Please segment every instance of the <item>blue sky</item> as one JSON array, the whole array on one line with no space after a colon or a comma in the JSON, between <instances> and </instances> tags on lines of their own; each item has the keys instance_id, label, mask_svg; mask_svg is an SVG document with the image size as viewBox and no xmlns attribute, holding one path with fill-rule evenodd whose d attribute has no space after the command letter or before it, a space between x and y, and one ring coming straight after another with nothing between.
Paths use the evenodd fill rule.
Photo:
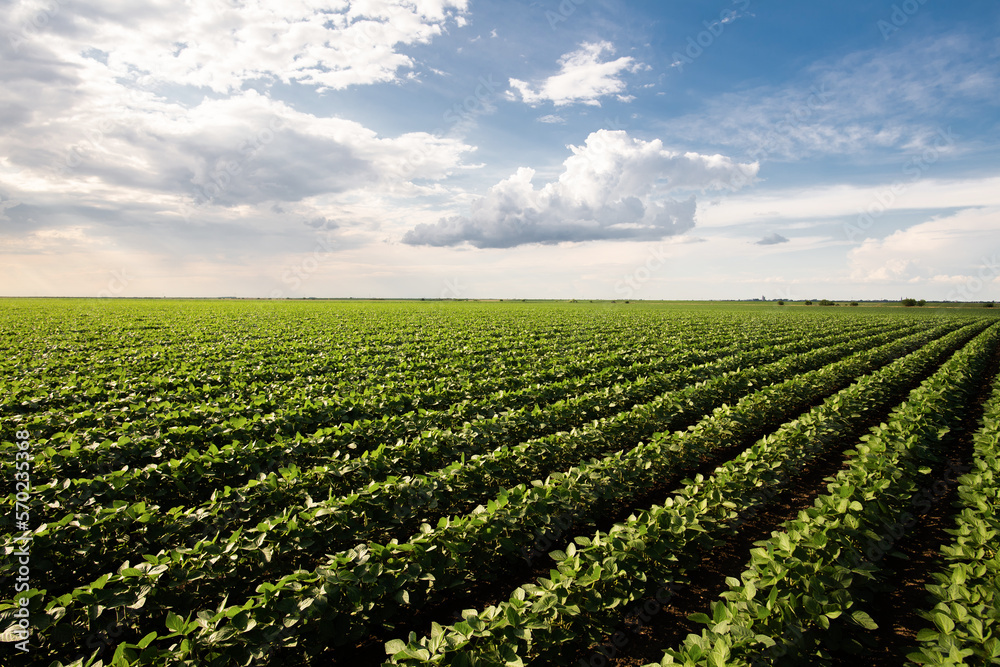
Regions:
<instances>
[{"instance_id":1,"label":"blue sky","mask_svg":"<svg viewBox=\"0 0 1000 667\"><path fill-rule=\"evenodd\" d=\"M992 300L1000 298L1000 9L996 2L693 2L405 0L267 2L240 0L192 3L52 1L7 3L0 10L7 32L0 41L0 293L7 295L728 299L779 298Z\"/></svg>"}]
</instances>

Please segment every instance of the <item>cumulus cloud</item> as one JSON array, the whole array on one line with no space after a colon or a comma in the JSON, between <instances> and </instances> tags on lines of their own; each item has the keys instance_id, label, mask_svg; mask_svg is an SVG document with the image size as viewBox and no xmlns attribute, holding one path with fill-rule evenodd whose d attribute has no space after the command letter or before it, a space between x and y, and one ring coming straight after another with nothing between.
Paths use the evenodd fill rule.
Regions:
<instances>
[{"instance_id":1,"label":"cumulus cloud","mask_svg":"<svg viewBox=\"0 0 1000 667\"><path fill-rule=\"evenodd\" d=\"M756 245L775 245L789 242L789 239L775 232L775 233L770 234L755 242Z\"/></svg>"},{"instance_id":2,"label":"cumulus cloud","mask_svg":"<svg viewBox=\"0 0 1000 667\"><path fill-rule=\"evenodd\" d=\"M548 101L557 106L579 103L600 106L600 97L614 95L622 101L631 101L631 97L623 95L626 85L621 77L623 72L635 72L645 67L630 57L622 57L612 60L603 60L605 55L614 56L614 47L610 42L603 41L592 43L583 43L578 50L565 54L559 60L560 72L534 84L513 78L508 81L517 94L510 93L515 100L518 95L526 104L533 105Z\"/></svg>"},{"instance_id":3,"label":"cumulus cloud","mask_svg":"<svg viewBox=\"0 0 1000 667\"><path fill-rule=\"evenodd\" d=\"M522 167L512 176L491 187L487 195L473 202L469 214L443 218L435 224L419 224L405 234L402 242L413 245L449 246L467 243L480 248L506 248L524 244L607 239L651 240L682 234L695 225L696 200L693 192L748 183L756 176L758 164L737 164L725 156L675 152L665 149L659 140L645 141L629 137L626 132L602 130L589 135L584 146L569 146L573 154L565 160L559 179L535 189L533 169Z\"/></svg>"}]
</instances>

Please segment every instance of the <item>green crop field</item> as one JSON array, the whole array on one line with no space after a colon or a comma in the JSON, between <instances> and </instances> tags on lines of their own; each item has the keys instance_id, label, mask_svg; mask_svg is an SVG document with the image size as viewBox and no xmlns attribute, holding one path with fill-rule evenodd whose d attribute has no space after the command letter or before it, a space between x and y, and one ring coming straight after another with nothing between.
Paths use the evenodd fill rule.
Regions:
<instances>
[{"instance_id":1,"label":"green crop field","mask_svg":"<svg viewBox=\"0 0 1000 667\"><path fill-rule=\"evenodd\" d=\"M1000 522L1000 323L984 308L825 307L770 303L66 300L0 299L0 427L5 541L0 570L0 617L5 665L491 665L540 665L998 664L999 658Z\"/></svg>"}]
</instances>

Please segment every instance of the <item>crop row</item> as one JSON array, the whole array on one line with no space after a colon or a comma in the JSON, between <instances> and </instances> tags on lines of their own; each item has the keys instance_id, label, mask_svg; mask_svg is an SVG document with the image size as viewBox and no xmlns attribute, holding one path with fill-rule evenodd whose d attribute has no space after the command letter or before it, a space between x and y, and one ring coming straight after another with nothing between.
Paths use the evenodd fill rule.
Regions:
<instances>
[{"instance_id":1,"label":"crop row","mask_svg":"<svg viewBox=\"0 0 1000 667\"><path fill-rule=\"evenodd\" d=\"M591 429L606 421L617 411L637 413L626 428L639 428L634 437L620 428L607 446L614 449L617 442L634 442L653 433L656 418L672 413L660 408L654 415L641 409L648 401L670 403L662 394L686 387L702 397L712 390L690 386L744 368L743 375L762 383L768 376L751 368L832 343L848 343L837 346L836 353L851 348L850 335L841 335L808 340L731 355L712 362L611 387L538 408L505 411L502 415L466 424L463 430L427 429L412 441L382 448L359 458L348 458L337 466L336 448L346 444L325 437L286 453L290 460L299 460L302 454L327 448L331 462L304 471L293 463L279 470L281 477L272 474L239 487L215 491L203 507L171 511L181 517L192 513L197 523L219 514L230 514L237 507L241 519L254 520L254 512L305 500L308 495L323 491L332 496L360 489L382 478L417 473L457 459L580 426ZM52 511L84 505L110 505L116 501L145 496L146 486L155 486L163 496L177 497L176 486L189 487L204 479L218 487L233 479L233 467L240 469L231 450L226 449L203 456L186 458L189 467L173 466L159 473L148 466L141 471L146 484L122 474L72 482L34 488L37 499L52 503ZM72 504L59 499L62 488L73 488ZM684 411L686 395L676 395L683 405L674 409ZM884 340L901 332L892 330L879 337ZM719 394L720 400L732 400L733 394ZM819 360L809 356L812 364Z\"/></svg>"},{"instance_id":2,"label":"crop row","mask_svg":"<svg viewBox=\"0 0 1000 667\"><path fill-rule=\"evenodd\" d=\"M45 410L38 420L19 423L19 427L31 428L38 438L47 437L64 425L115 428L124 415L135 421L154 417L171 425L196 425L211 417L224 424L227 418L213 413L254 405L263 410L282 410L290 398L305 399L341 395L349 403L363 403L371 397L409 395L425 408L458 402L470 388L481 395L581 375L620 359L628 365L696 344L704 336L715 337L720 329L707 320L680 320L652 344L643 330L621 322L583 322L577 331L552 337L539 324L518 336L498 337L490 327L479 333L477 345L462 344L461 335L444 327L429 337L411 329L405 334L382 327L375 332L364 332L361 345L344 331L333 337L327 329L321 336L220 336L216 346L197 336L184 345L174 339L142 345L143 332L99 332L117 344L105 353L100 341L68 341L61 345L48 339L44 350L30 351L16 345L2 362L11 380L0 392L0 409L29 414ZM767 331L767 322L749 326L743 343ZM135 347L128 346L129 338L136 338Z\"/></svg>"},{"instance_id":3,"label":"crop row","mask_svg":"<svg viewBox=\"0 0 1000 667\"><path fill-rule=\"evenodd\" d=\"M609 320L577 319L572 326L557 321L497 321L466 319L463 327L454 327L452 317L414 318L400 311L389 315L406 326L385 327L385 319L361 312L341 312L335 326L313 315L289 319L276 311L236 319L215 313L192 319L188 310L180 321L175 313L158 313L158 322L143 324L152 317L113 317L112 309L102 309L99 321L88 316L73 322L71 307L64 307L53 321L45 322L45 336L33 337L40 328L36 312L17 322L14 308L4 313L18 336L8 344L12 353L3 360L17 381L3 387L4 404L27 402L27 408L65 407L65 403L89 403L97 397L173 396L185 404L223 395L228 388L270 384L277 388L306 388L320 377L356 391L388 382L437 380L449 369L488 373L505 366L505 358L520 359L527 348L537 352L540 363L555 355L566 360L614 350L616 337L635 341L638 348L649 348L640 328ZM708 322L684 317L664 338L706 329ZM140 382L121 383L130 368L140 368L147 376ZM49 393L32 395L32 388L48 389ZM434 355L420 354L429 347L436 350Z\"/></svg>"},{"instance_id":4,"label":"crop row","mask_svg":"<svg viewBox=\"0 0 1000 667\"><path fill-rule=\"evenodd\" d=\"M316 554L344 550L360 542L406 538L421 521L433 521L448 514L467 512L496 493L498 489L555 472L585 459L630 447L656 433L688 426L713 407L737 400L754 386L772 383L824 365L857 350L894 338L892 332L788 357L755 369L753 364L767 358L782 357L789 349L768 350L737 355L724 365L712 364L643 383L644 395L626 388L612 398L612 406L653 398L615 416L598 420L577 431L555 435L459 460L434 473L372 483L347 496L332 496L326 501L288 505L289 497L275 498L269 484L256 485L266 503L249 507L244 495L237 507L217 502L191 513L119 502L107 508L81 514L69 514L34 535L35 547L52 553L50 572L72 572L75 579L102 575L78 562L99 554L101 562L117 562L170 545L171 566L196 571L225 587L238 580L247 586L273 572L313 566ZM211 568L203 562L212 556L186 557L185 542L192 545L221 531L220 541L237 542L238 568L223 560ZM574 418L585 404L574 400L557 414L523 414L523 422L547 420L558 425ZM280 506L277 514L254 517L251 511ZM233 524L257 526L252 529L240 528L241 537L233 538ZM685 389L658 395L661 390L690 383ZM116 541L116 535L131 534L129 542ZM329 480L319 476L316 481L329 487ZM722 371L722 377L697 382ZM206 517L218 521L206 529ZM745 370L724 372L726 366Z\"/></svg>"},{"instance_id":5,"label":"crop row","mask_svg":"<svg viewBox=\"0 0 1000 667\"><path fill-rule=\"evenodd\" d=\"M244 476L258 473L265 462L294 460L301 467L309 465L310 457L321 460L341 450L345 458L420 432L433 425L457 425L503 406L508 409L552 401L623 380L703 362L740 349L741 343L719 350L725 338L720 333L702 348L675 351L668 357L626 367L618 357L600 360L609 366L578 379L570 369L563 371L571 377L542 386L531 385L515 392L498 392L480 400L467 399L444 410L412 410L394 413L382 397L378 403L366 406L364 414L353 414L354 407L315 405L306 397L296 410L266 413L257 400L237 401L227 414L205 415L206 405L192 406L191 410L200 410L197 423L174 426L161 422L146 424L129 414L111 410L122 423L120 433L115 440L87 431L90 444L79 439L77 431L60 432L35 439L42 448L35 460L36 475L50 475L53 484L63 484L83 473L89 478L114 470L116 482L129 482L141 471L166 465L173 473L178 468L199 470L220 459ZM217 485L233 481L224 476L217 480ZM313 435L307 439L298 434L301 429ZM337 426L314 428L331 422Z\"/></svg>"},{"instance_id":6,"label":"crop row","mask_svg":"<svg viewBox=\"0 0 1000 667\"><path fill-rule=\"evenodd\" d=\"M960 478L958 491L961 507L953 530L954 540L940 549L946 567L933 575L936 583L927 587L937 604L922 615L934 625L916 634L920 646L907 656L912 663L933 665L987 664L1000 662L1000 557L997 546L1000 535L1000 378L995 382L993 395L985 407L983 425L976 435L971 471Z\"/></svg>"},{"instance_id":7,"label":"crop row","mask_svg":"<svg viewBox=\"0 0 1000 667\"><path fill-rule=\"evenodd\" d=\"M682 353L679 359L656 365L661 372L681 365L681 369L555 401L544 408L528 407L468 423L460 430L425 428L414 438L394 446L381 446L359 457L355 444L358 428L321 430L315 439L262 446L210 448L202 453L190 452L185 457L88 478L66 479L35 487L35 498L55 514L98 506L116 510L123 500L130 504L152 500L205 499L202 508L172 510L178 521L191 514L194 521L217 525L219 515L235 518L259 516L290 502L306 502L309 494L324 493L330 497L350 492L391 475L397 476L421 472L462 457L576 427L628 405L645 402L660 394L741 367L763 363L828 342L850 340L853 332L734 354L698 366L682 368L692 357ZM561 396L562 387L546 388L537 389L536 396L540 402ZM262 459L274 461L277 473L257 473ZM322 456L323 463L307 469L308 456ZM410 427L404 418L381 421ZM885 333L899 335L910 328Z\"/></svg>"},{"instance_id":8,"label":"crop row","mask_svg":"<svg viewBox=\"0 0 1000 667\"><path fill-rule=\"evenodd\" d=\"M620 623L623 609L642 598L655 596L665 579L677 585L694 566L745 518L766 504L820 454L854 435L859 423L885 411L906 394L904 389L917 383L967 336L958 331L855 382L716 469L707 480L700 475L660 506L655 506L592 538L578 537L564 550L550 553L558 567L536 584L524 585L514 591L509 600L478 612L466 611L464 620L451 626L433 625L429 636L388 642L386 649L393 664L420 664L502 666L526 659L542 664L556 664L570 642L576 650L613 633Z\"/></svg>"},{"instance_id":9,"label":"crop row","mask_svg":"<svg viewBox=\"0 0 1000 667\"><path fill-rule=\"evenodd\" d=\"M8 381L0 391L0 411L13 415L3 425L30 430L36 443L49 447L36 455L35 470L40 474L50 465L45 459L66 454L67 460L53 462L53 478L63 479L94 471L88 466L139 465L141 456L172 457L213 444L295 437L298 432L312 433L316 428L402 412L448 408L459 402L483 400L500 391L522 389L587 374L617 362L626 368L632 363L644 364L670 349L670 335L656 345L619 345L624 341L641 342L645 336L622 329L622 323L601 323L600 329L585 327L578 340L531 337L531 347L484 336L485 349L439 342L433 355L427 354L427 340L408 340L405 345L388 344L377 356L367 357L347 345L339 354L327 353L326 343L307 340L264 341L270 348L284 351L280 377L259 379L256 372L264 364L262 348L225 336L235 349L190 348L181 360L172 344L151 345L148 349L118 348L113 356L102 352L99 341L52 343L43 352L27 355L17 347L1 361ZM398 376L388 371L362 382L354 376L335 382L337 375L387 356L407 361L407 367ZM693 321L692 331L676 330L673 348L682 349L696 343L700 334L717 338L706 322ZM74 370L51 368L53 358L63 363L68 356L74 360ZM27 401L19 388L46 385ZM115 367L104 369L100 360L109 355ZM185 383L185 391L177 391L176 383ZM613 336L593 335L602 330ZM132 330L126 339L140 334Z\"/></svg>"},{"instance_id":10,"label":"crop row","mask_svg":"<svg viewBox=\"0 0 1000 667\"><path fill-rule=\"evenodd\" d=\"M872 619L857 603L871 593L868 584L880 570L881 557L893 542L893 533L912 523L916 493L938 459L948 430L957 424L984 379L990 357L996 353L1000 330L996 324L956 356L901 404L888 422L877 427L855 449L848 468L842 470L815 503L751 553L751 565L738 579L731 578L723 600L712 604L711 614L697 618L707 625L700 635L689 635L680 649L668 649L660 665L758 665L792 654L800 660L829 660L833 645L850 643L849 626L874 627Z\"/></svg>"},{"instance_id":11,"label":"crop row","mask_svg":"<svg viewBox=\"0 0 1000 667\"><path fill-rule=\"evenodd\" d=\"M442 518L436 529L426 524L422 533L401 544L373 545L336 555L323 567L288 575L274 583L264 583L243 603L219 605L178 620L169 609L190 609L201 596L198 572L189 579L165 576L170 558L145 557L147 562L101 578L92 586L77 590L49 603L47 611L52 621L84 628L97 618L80 615L86 607L108 610L129 606L144 606L151 621L167 619L174 632L147 645L145 650L198 660L202 664L219 664L261 656L277 646L303 640L312 645L351 642L420 606L474 579L489 579L531 541L532 530L544 527L559 514L574 516L580 526L612 505L654 486L659 478L691 468L717 448L769 430L860 375L880 367L936 336L926 334L921 341L912 338L858 353L845 360L761 390L731 406L723 406L690 430L663 435L624 454L618 454L550 476L546 481L512 488L467 516ZM233 544L200 543L191 552L205 552L222 561L235 559ZM973 336L983 325L970 325L948 339L954 346ZM285 629L294 627L297 640Z\"/></svg>"},{"instance_id":12,"label":"crop row","mask_svg":"<svg viewBox=\"0 0 1000 667\"><path fill-rule=\"evenodd\" d=\"M444 381L437 379L430 385L417 383L411 378L399 383L383 381L361 390L344 388L318 375L308 387L297 392L265 385L208 399L203 396L173 396L166 391L149 396L131 395L122 401L74 406L40 420L39 441L46 446L36 465L41 473L51 467L51 475L62 478L93 472L126 461L133 467L143 461L182 456L193 447L200 449L237 441L252 445L259 441L290 438L328 426L378 420L394 415L447 410L458 403L475 409L503 392L530 390L535 384L587 375L595 364L601 368L623 359L611 352L600 357L547 360L541 350L538 362L498 380L494 373L483 372L483 378L463 372L461 366L435 370L441 377L461 379ZM649 360L649 352L636 362L640 367ZM58 407L58 401L51 400L52 407ZM364 430L355 438L361 442Z\"/></svg>"}]
</instances>

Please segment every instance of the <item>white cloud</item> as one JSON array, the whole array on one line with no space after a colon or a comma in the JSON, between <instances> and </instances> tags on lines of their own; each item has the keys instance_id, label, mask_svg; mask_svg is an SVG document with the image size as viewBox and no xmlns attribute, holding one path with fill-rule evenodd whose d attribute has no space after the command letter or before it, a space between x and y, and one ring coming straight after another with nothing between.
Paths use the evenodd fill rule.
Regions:
<instances>
[{"instance_id":1,"label":"white cloud","mask_svg":"<svg viewBox=\"0 0 1000 667\"><path fill-rule=\"evenodd\" d=\"M81 239L60 236L60 230L75 229L98 245L112 238L118 248L148 253L151 243L165 258L242 256L258 266L267 255L313 246L301 221L334 216L343 224L337 234L356 244L362 235L371 243L380 222L436 220L441 214L425 215L413 200L442 198L449 194L440 184L452 171L467 168L461 161L473 148L459 139L418 132L384 137L354 121L305 113L250 90L224 99L204 99L190 108L94 75L103 66L94 60L91 69L79 71L54 64L36 80L12 80L4 95L19 102L37 99L37 111L0 136L0 151L13 168L0 172L0 245L9 253L71 253L70 244L88 248ZM71 83L64 88L44 83L53 78ZM105 256L94 254L95 263Z\"/></svg>"},{"instance_id":2,"label":"white cloud","mask_svg":"<svg viewBox=\"0 0 1000 667\"><path fill-rule=\"evenodd\" d=\"M622 72L636 72L644 66L632 58L624 56L613 60L601 61L605 55L614 56L614 47L610 42L602 41L593 43L583 43L578 50L563 55L558 61L561 67L559 73L533 85L515 78L510 78L510 85L525 103L533 105L548 101L557 106L579 103L600 106L600 98L614 94L622 101L630 101L630 97L622 94L627 86L621 78Z\"/></svg>"},{"instance_id":3,"label":"white cloud","mask_svg":"<svg viewBox=\"0 0 1000 667\"><path fill-rule=\"evenodd\" d=\"M221 100L206 100L189 110L143 93L128 101L129 91L121 87L114 96L82 96L74 109L54 110L37 125L31 124L0 139L0 150L22 160L22 172L5 177L5 181L36 192L96 193L103 197L114 188L122 200L148 201L149 195L157 193L231 205L269 200L296 201L313 194L348 191L378 185L389 189L412 188L411 179L441 179L460 164L462 155L472 148L456 139L415 132L384 138L357 122L338 118L323 118L299 111L251 91Z\"/></svg>"},{"instance_id":4,"label":"white cloud","mask_svg":"<svg viewBox=\"0 0 1000 667\"><path fill-rule=\"evenodd\" d=\"M948 209L981 206L1000 206L1000 177L988 176L981 178L951 180L925 178L909 184L899 195L893 195L892 184L860 186L842 184L804 188L785 188L735 194L719 202L715 202L699 207L699 226L704 227L723 227L741 224L754 217L764 216L778 220L819 220L849 217L848 227L857 224L859 213L882 206L881 201L891 201L890 210ZM866 235L878 231L874 225L866 228ZM845 231L843 241L850 238Z\"/></svg>"},{"instance_id":5,"label":"white cloud","mask_svg":"<svg viewBox=\"0 0 1000 667\"><path fill-rule=\"evenodd\" d=\"M707 98L704 106L693 113L664 123L663 130L670 137L695 137L728 151L744 150L751 159L799 159L824 155L863 156L878 151L920 151L937 140L938 133L962 118L981 111L984 105L995 109L1000 98L1000 77L995 66L983 66L983 43L972 35L954 33L916 39L891 48L882 46L820 61L808 68L797 81L781 85L767 85ZM963 143L976 145L978 137L963 137Z\"/></svg>"},{"instance_id":6,"label":"white cloud","mask_svg":"<svg viewBox=\"0 0 1000 667\"><path fill-rule=\"evenodd\" d=\"M756 176L758 164L737 164L722 155L683 154L665 149L659 140L647 141L631 138L623 131L602 130L590 134L584 146L570 146L573 155L565 160L559 179L536 189L532 181L535 174L533 168L521 167L514 175L492 187L487 195L474 202L468 215L443 218L435 224L418 224L403 237L404 244L446 246L467 242L478 247L511 247L523 244L606 239L658 239L682 233L694 227L695 199L691 192L719 188L725 183L748 183ZM667 195L690 195L681 202Z\"/></svg>"},{"instance_id":7,"label":"white cloud","mask_svg":"<svg viewBox=\"0 0 1000 667\"><path fill-rule=\"evenodd\" d=\"M897 282L952 284L987 279L991 283L1000 273L1000 205L963 210L952 215L938 217L896 232L882 239L868 239L847 255L852 280L860 282L888 283ZM996 291L991 291L987 298L992 298Z\"/></svg>"},{"instance_id":8,"label":"white cloud","mask_svg":"<svg viewBox=\"0 0 1000 667\"><path fill-rule=\"evenodd\" d=\"M365 226L380 218L376 211L412 212L414 205L394 206L391 198L447 194L440 182L462 165L463 156L474 149L459 139L418 132L385 137L357 122L300 111L253 88L256 79L294 81L323 89L390 80L412 63L397 47L430 40L466 10L467 0L292 1L204 2L182 7L158 1L143 4L82 2L52 3L42 12L30 3L0 5L0 20L15 29L0 42L0 126L0 199L20 201L2 208L5 244L30 239L30 247L54 245L58 229L74 228L95 239L110 235L137 249L152 241L165 252L213 252L226 247L274 247L273 231L337 211L362 210ZM37 16L46 17L43 26L19 30Z\"/></svg>"},{"instance_id":9,"label":"white cloud","mask_svg":"<svg viewBox=\"0 0 1000 667\"><path fill-rule=\"evenodd\" d=\"M221 93L238 91L245 82L263 78L335 89L396 79L397 71L414 66L413 59L397 50L399 46L427 43L442 32L450 20L459 25L468 0L384 0L360 2L341 0L300 0L289 2L254 0L235 2L220 0L184 4L157 0L140 4L81 0L59 9L48 25L18 41L18 53L47 50L65 62L79 62L82 53L100 49L112 74L125 80L202 87ZM24 25L37 12L31 3L17 3L1 13L4 25Z\"/></svg>"}]
</instances>

